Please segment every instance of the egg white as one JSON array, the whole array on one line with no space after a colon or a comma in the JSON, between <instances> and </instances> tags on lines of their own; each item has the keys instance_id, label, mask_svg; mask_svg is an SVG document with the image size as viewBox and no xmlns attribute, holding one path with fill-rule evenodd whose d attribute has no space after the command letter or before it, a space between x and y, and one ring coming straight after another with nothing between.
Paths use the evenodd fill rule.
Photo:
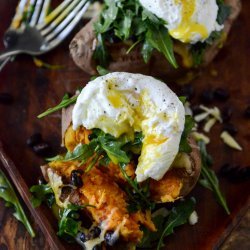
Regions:
<instances>
[{"instance_id":1,"label":"egg white","mask_svg":"<svg viewBox=\"0 0 250 250\"><path fill-rule=\"evenodd\" d=\"M73 129L77 129L81 125L89 129L98 128L118 138L122 134L134 135L135 131L142 131L144 137L143 144L136 171L137 180L141 182L150 177L156 180L161 179L168 170L178 153L181 136L184 128L185 112L183 105L178 98L169 88L166 84L152 77L139 74L135 74L120 72L114 72L97 78L86 85L81 92L74 107L72 117Z\"/></svg>"},{"instance_id":2,"label":"egg white","mask_svg":"<svg viewBox=\"0 0 250 250\"><path fill-rule=\"evenodd\" d=\"M213 31L218 31L222 29L224 25L220 25L216 22L218 11L218 6L215 0L149 0L140 0L140 2L144 8L156 15L158 17L166 21L166 26L169 30L169 34L174 38L179 40L185 43L195 43L199 41L203 41L207 39Z\"/></svg>"}]
</instances>

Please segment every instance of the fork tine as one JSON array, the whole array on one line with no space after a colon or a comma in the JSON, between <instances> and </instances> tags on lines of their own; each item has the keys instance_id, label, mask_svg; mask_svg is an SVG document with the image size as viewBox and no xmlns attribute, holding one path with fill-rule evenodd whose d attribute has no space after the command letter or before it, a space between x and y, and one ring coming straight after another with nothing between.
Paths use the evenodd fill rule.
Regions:
<instances>
[{"instance_id":1,"label":"fork tine","mask_svg":"<svg viewBox=\"0 0 250 250\"><path fill-rule=\"evenodd\" d=\"M29 0L29 4L26 6L26 10L24 11L27 11L27 15L24 21L30 22L29 21L31 18L34 12L34 8L36 0Z\"/></svg>"},{"instance_id":2,"label":"fork tine","mask_svg":"<svg viewBox=\"0 0 250 250\"><path fill-rule=\"evenodd\" d=\"M16 9L16 12L12 20L10 27L12 29L17 29L20 25L22 21L24 14L27 8L27 2L28 4L30 0L20 0L18 5Z\"/></svg>"},{"instance_id":3,"label":"fork tine","mask_svg":"<svg viewBox=\"0 0 250 250\"><path fill-rule=\"evenodd\" d=\"M77 14L75 12L74 14L74 18L68 24L66 28L64 28L62 32L57 35L54 39L49 42L47 47L46 48L47 50L51 50L64 40L73 29L78 22L79 22L83 15L89 7L90 3L88 0L86 0L85 3L84 7L83 5L82 7ZM43 49L42 47L41 49Z\"/></svg>"},{"instance_id":4,"label":"fork tine","mask_svg":"<svg viewBox=\"0 0 250 250\"><path fill-rule=\"evenodd\" d=\"M29 24L31 27L35 26L37 24L38 20L43 4L44 0L37 0L35 4L34 3L34 8Z\"/></svg>"},{"instance_id":5,"label":"fork tine","mask_svg":"<svg viewBox=\"0 0 250 250\"><path fill-rule=\"evenodd\" d=\"M72 19L76 18L76 14L77 15L79 11L83 11L87 0L84 1L80 1L74 8L59 25L55 27L55 29L49 33L48 32L46 33L50 35L46 35L46 40L49 41L60 33L72 20ZM55 26L57 24L52 22L50 26L51 27ZM45 35L42 30L42 35ZM49 32L51 30L50 28Z\"/></svg>"},{"instance_id":6,"label":"fork tine","mask_svg":"<svg viewBox=\"0 0 250 250\"><path fill-rule=\"evenodd\" d=\"M67 18L69 14L71 14L74 9L79 2L79 0L74 0L66 7L68 8L64 9L60 15L58 15L56 19L51 22L45 29L41 31L41 34L44 36L51 32L54 28L55 28L63 21ZM80 0L80 2L84 2L81 0Z\"/></svg>"},{"instance_id":7,"label":"fork tine","mask_svg":"<svg viewBox=\"0 0 250 250\"><path fill-rule=\"evenodd\" d=\"M42 21L43 23L49 10L50 4L51 1L49 0L44 0L44 2L40 15L38 20L38 24L42 23Z\"/></svg>"},{"instance_id":8,"label":"fork tine","mask_svg":"<svg viewBox=\"0 0 250 250\"><path fill-rule=\"evenodd\" d=\"M50 14L46 16L44 22L39 24L37 27L38 30L40 30L47 26L50 22L56 18L67 6L71 1L72 3L72 0L64 0L61 4L57 6L58 7L54 9Z\"/></svg>"}]
</instances>

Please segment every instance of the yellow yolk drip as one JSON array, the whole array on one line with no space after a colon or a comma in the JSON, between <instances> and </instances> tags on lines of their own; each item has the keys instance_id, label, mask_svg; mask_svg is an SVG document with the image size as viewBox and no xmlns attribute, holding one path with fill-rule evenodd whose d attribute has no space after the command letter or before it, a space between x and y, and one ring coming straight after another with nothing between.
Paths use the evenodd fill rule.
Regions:
<instances>
[{"instance_id":1,"label":"yellow yolk drip","mask_svg":"<svg viewBox=\"0 0 250 250\"><path fill-rule=\"evenodd\" d=\"M205 26L194 22L192 19L192 17L195 11L196 5L195 0L176 0L176 4L182 4L182 19L178 27L174 29L169 30L170 35L176 39L183 41L181 42L189 43L191 40L194 34L200 34L200 35L202 39L206 39L208 36L208 32Z\"/></svg>"},{"instance_id":2,"label":"yellow yolk drip","mask_svg":"<svg viewBox=\"0 0 250 250\"><path fill-rule=\"evenodd\" d=\"M144 140L143 141L144 144L146 145L150 144L154 144L159 145L163 143L168 139L166 138L158 138L154 135L151 134L151 135L146 136Z\"/></svg>"}]
</instances>

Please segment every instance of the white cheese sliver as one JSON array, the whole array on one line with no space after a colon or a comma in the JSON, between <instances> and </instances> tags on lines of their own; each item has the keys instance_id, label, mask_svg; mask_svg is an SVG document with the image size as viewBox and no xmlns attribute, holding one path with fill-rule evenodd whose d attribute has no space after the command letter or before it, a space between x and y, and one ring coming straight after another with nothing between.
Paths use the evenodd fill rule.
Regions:
<instances>
[{"instance_id":1,"label":"white cheese sliver","mask_svg":"<svg viewBox=\"0 0 250 250\"><path fill-rule=\"evenodd\" d=\"M210 115L214 117L216 119L221 123L222 123L221 113L218 107L210 108L207 107L203 105L200 105L200 108L206 112Z\"/></svg>"},{"instance_id":2,"label":"white cheese sliver","mask_svg":"<svg viewBox=\"0 0 250 250\"><path fill-rule=\"evenodd\" d=\"M193 131L192 135L196 141L202 140L202 142L203 140L205 144L209 144L210 142L210 141L209 137L208 137L202 133L194 132Z\"/></svg>"},{"instance_id":3,"label":"white cheese sliver","mask_svg":"<svg viewBox=\"0 0 250 250\"><path fill-rule=\"evenodd\" d=\"M211 129L215 124L216 123L216 119L214 118L210 118L205 124L203 130L207 133L209 133Z\"/></svg>"},{"instance_id":4,"label":"white cheese sliver","mask_svg":"<svg viewBox=\"0 0 250 250\"><path fill-rule=\"evenodd\" d=\"M209 115L209 113L208 112L204 112L204 113L199 114L194 117L194 120L199 123L200 122L207 118Z\"/></svg>"},{"instance_id":5,"label":"white cheese sliver","mask_svg":"<svg viewBox=\"0 0 250 250\"><path fill-rule=\"evenodd\" d=\"M228 132L224 131L223 131L220 136L224 143L230 147L237 150L241 151L243 150L241 146L236 141Z\"/></svg>"},{"instance_id":6,"label":"white cheese sliver","mask_svg":"<svg viewBox=\"0 0 250 250\"><path fill-rule=\"evenodd\" d=\"M195 225L198 221L198 215L196 211L193 211L190 216L189 219L189 224L191 225Z\"/></svg>"}]
</instances>

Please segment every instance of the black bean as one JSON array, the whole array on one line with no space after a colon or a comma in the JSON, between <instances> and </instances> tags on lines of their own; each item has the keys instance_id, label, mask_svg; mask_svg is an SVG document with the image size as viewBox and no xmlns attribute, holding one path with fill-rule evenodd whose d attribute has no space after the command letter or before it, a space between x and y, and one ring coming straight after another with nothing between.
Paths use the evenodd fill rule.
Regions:
<instances>
[{"instance_id":1,"label":"black bean","mask_svg":"<svg viewBox=\"0 0 250 250\"><path fill-rule=\"evenodd\" d=\"M224 107L221 112L221 114L223 122L227 122L230 121L233 113L233 109L230 107Z\"/></svg>"},{"instance_id":2,"label":"black bean","mask_svg":"<svg viewBox=\"0 0 250 250\"><path fill-rule=\"evenodd\" d=\"M226 163L221 168L219 173L220 175L221 176L229 179L230 181L235 182L246 180L250 178L250 166L247 166L243 167L239 165Z\"/></svg>"},{"instance_id":3,"label":"black bean","mask_svg":"<svg viewBox=\"0 0 250 250\"><path fill-rule=\"evenodd\" d=\"M250 106L248 106L245 110L244 115L246 118L250 119Z\"/></svg>"},{"instance_id":4,"label":"black bean","mask_svg":"<svg viewBox=\"0 0 250 250\"><path fill-rule=\"evenodd\" d=\"M89 134L88 137L89 141L90 141L96 137L96 135L92 133L93 134Z\"/></svg>"},{"instance_id":5,"label":"black bean","mask_svg":"<svg viewBox=\"0 0 250 250\"><path fill-rule=\"evenodd\" d=\"M233 136L234 136L238 133L238 129L231 123L225 123L223 126L223 130L227 131L227 132Z\"/></svg>"},{"instance_id":6,"label":"black bean","mask_svg":"<svg viewBox=\"0 0 250 250\"><path fill-rule=\"evenodd\" d=\"M180 91L180 95L183 96L187 97L188 100L191 100L194 95L194 88L192 84L187 84L183 86Z\"/></svg>"},{"instance_id":7,"label":"black bean","mask_svg":"<svg viewBox=\"0 0 250 250\"><path fill-rule=\"evenodd\" d=\"M36 146L34 145L38 144L42 142L42 137L40 133L36 133L34 134L27 139L26 144L31 147Z\"/></svg>"},{"instance_id":8,"label":"black bean","mask_svg":"<svg viewBox=\"0 0 250 250\"><path fill-rule=\"evenodd\" d=\"M90 229L89 234L90 238L93 239L91 238L96 238L100 236L101 232L101 229L98 227L94 227Z\"/></svg>"},{"instance_id":9,"label":"black bean","mask_svg":"<svg viewBox=\"0 0 250 250\"><path fill-rule=\"evenodd\" d=\"M86 234L82 232L80 235L80 240L83 242L85 242L89 240L88 234L87 236Z\"/></svg>"},{"instance_id":10,"label":"black bean","mask_svg":"<svg viewBox=\"0 0 250 250\"><path fill-rule=\"evenodd\" d=\"M102 249L100 244L95 246L91 249L94 250L101 250Z\"/></svg>"},{"instance_id":11,"label":"black bean","mask_svg":"<svg viewBox=\"0 0 250 250\"><path fill-rule=\"evenodd\" d=\"M114 236L114 232L112 231L107 231L104 237L104 239L107 245L112 246L117 242L118 238L119 237Z\"/></svg>"},{"instance_id":12,"label":"black bean","mask_svg":"<svg viewBox=\"0 0 250 250\"><path fill-rule=\"evenodd\" d=\"M201 95L200 97L202 102L206 104L207 104L211 103L214 99L214 92L212 90L206 89L208 90L204 90Z\"/></svg>"},{"instance_id":13,"label":"black bean","mask_svg":"<svg viewBox=\"0 0 250 250\"><path fill-rule=\"evenodd\" d=\"M78 170L73 170L71 173L71 184L76 187L80 187L79 188L83 186L82 176L82 172L81 172Z\"/></svg>"},{"instance_id":14,"label":"black bean","mask_svg":"<svg viewBox=\"0 0 250 250\"><path fill-rule=\"evenodd\" d=\"M217 99L219 101L224 101L228 100L230 96L228 91L225 89L221 88L217 88L216 90L215 88L214 95L215 99Z\"/></svg>"},{"instance_id":15,"label":"black bean","mask_svg":"<svg viewBox=\"0 0 250 250\"><path fill-rule=\"evenodd\" d=\"M8 105L12 103L13 101L13 97L8 93L0 93L0 104L3 104Z\"/></svg>"},{"instance_id":16,"label":"black bean","mask_svg":"<svg viewBox=\"0 0 250 250\"><path fill-rule=\"evenodd\" d=\"M231 175L235 172L235 168L236 168L240 167L233 164L227 163L226 163L221 167L219 172L220 176L225 177L229 175Z\"/></svg>"},{"instance_id":17,"label":"black bean","mask_svg":"<svg viewBox=\"0 0 250 250\"><path fill-rule=\"evenodd\" d=\"M33 146L32 148L34 152L38 155L42 157L46 157L51 155L51 148L46 142L42 142L40 143L39 143Z\"/></svg>"}]
</instances>

